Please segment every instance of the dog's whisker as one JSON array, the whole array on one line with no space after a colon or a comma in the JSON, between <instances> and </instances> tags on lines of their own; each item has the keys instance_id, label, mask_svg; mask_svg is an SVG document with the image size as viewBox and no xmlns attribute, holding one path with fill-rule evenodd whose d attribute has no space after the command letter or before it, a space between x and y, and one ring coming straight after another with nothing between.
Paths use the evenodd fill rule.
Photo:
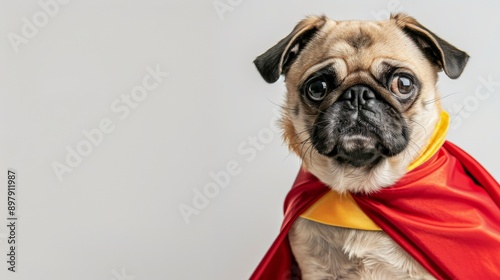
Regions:
<instances>
[{"instance_id":1,"label":"dog's whisker","mask_svg":"<svg viewBox=\"0 0 500 280\"><path fill-rule=\"evenodd\" d=\"M416 157L417 156L421 153L422 150L420 146L412 140L411 139L408 143L408 147L412 149L415 153ZM411 154L407 150L409 156L411 157Z\"/></svg>"},{"instance_id":2,"label":"dog's whisker","mask_svg":"<svg viewBox=\"0 0 500 280\"><path fill-rule=\"evenodd\" d=\"M270 103L279 107L284 110L293 110L295 109L291 108L285 106L281 104L279 104L273 101L267 97L266 98Z\"/></svg>"},{"instance_id":3,"label":"dog's whisker","mask_svg":"<svg viewBox=\"0 0 500 280\"><path fill-rule=\"evenodd\" d=\"M452 117L450 121L450 123L453 123L457 116L458 117L459 115L465 107L465 105L462 105L458 111L456 112L455 113Z\"/></svg>"},{"instance_id":4,"label":"dog's whisker","mask_svg":"<svg viewBox=\"0 0 500 280\"><path fill-rule=\"evenodd\" d=\"M423 129L425 134L427 134L427 130L423 125L418 122L414 120L410 120L412 124L413 123L414 123L418 125Z\"/></svg>"},{"instance_id":5,"label":"dog's whisker","mask_svg":"<svg viewBox=\"0 0 500 280\"><path fill-rule=\"evenodd\" d=\"M294 138L299 136L304 133L309 132L309 129L306 129L306 130L296 133L291 137L295 137Z\"/></svg>"},{"instance_id":6,"label":"dog's whisker","mask_svg":"<svg viewBox=\"0 0 500 280\"><path fill-rule=\"evenodd\" d=\"M316 145L312 143L310 145L311 148L310 149L309 156L310 162L312 166L314 165L312 155L313 157L313 153L316 148Z\"/></svg>"},{"instance_id":7,"label":"dog's whisker","mask_svg":"<svg viewBox=\"0 0 500 280\"><path fill-rule=\"evenodd\" d=\"M454 92L443 96L439 96L436 98L429 100L424 101L424 104L427 105L434 103L438 101L442 100L447 97L460 93L461 92Z\"/></svg>"}]
</instances>

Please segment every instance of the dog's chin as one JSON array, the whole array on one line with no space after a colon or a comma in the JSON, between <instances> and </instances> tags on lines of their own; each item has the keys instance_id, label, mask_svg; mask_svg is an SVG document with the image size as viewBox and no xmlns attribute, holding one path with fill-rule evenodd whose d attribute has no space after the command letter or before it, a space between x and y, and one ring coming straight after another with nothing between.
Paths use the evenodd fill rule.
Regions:
<instances>
[{"instance_id":1,"label":"dog's chin","mask_svg":"<svg viewBox=\"0 0 500 280\"><path fill-rule=\"evenodd\" d=\"M364 150L348 152L342 152L332 158L340 165L347 165L358 168L365 167L372 167L377 165L382 159L382 155L375 150L371 149L372 150Z\"/></svg>"}]
</instances>

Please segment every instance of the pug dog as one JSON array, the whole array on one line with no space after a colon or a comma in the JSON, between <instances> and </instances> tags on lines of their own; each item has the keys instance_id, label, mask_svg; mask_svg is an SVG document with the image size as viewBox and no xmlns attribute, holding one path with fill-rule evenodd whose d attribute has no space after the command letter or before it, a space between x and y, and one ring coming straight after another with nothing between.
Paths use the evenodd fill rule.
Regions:
<instances>
[{"instance_id":1,"label":"pug dog","mask_svg":"<svg viewBox=\"0 0 500 280\"><path fill-rule=\"evenodd\" d=\"M369 194L392 185L406 173L408 167L416 158L429 141L434 128L439 120L442 109L437 88L438 72L443 71L449 78L456 79L461 75L469 58L467 54L439 37L408 15L397 14L385 21L336 21L323 16L311 16L299 22L290 34L255 59L254 63L263 78L269 83L275 83L283 74L287 91L282 120L284 138L290 149L302 159L303 167L332 189L342 194L347 192ZM289 234L292 251L299 266L303 279L435 279L423 267L382 231L368 231L330 226L299 217L294 224Z\"/></svg>"}]
</instances>

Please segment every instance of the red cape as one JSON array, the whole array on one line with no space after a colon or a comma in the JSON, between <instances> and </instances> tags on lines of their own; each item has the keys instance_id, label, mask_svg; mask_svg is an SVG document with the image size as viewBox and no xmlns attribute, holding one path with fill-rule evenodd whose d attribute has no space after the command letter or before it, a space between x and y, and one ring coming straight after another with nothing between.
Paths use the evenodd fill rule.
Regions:
<instances>
[{"instance_id":1,"label":"red cape","mask_svg":"<svg viewBox=\"0 0 500 280\"><path fill-rule=\"evenodd\" d=\"M369 196L352 194L359 207L384 231L434 276L438 279L500 279L500 186L484 168L465 152L449 142L445 142L438 152L426 162L408 173L392 186ZM285 201L285 215L281 230L277 238L253 274L250 279L300 279L300 272L292 255L287 235L293 223L302 213L327 192L329 188L305 170L301 170Z\"/></svg>"}]
</instances>

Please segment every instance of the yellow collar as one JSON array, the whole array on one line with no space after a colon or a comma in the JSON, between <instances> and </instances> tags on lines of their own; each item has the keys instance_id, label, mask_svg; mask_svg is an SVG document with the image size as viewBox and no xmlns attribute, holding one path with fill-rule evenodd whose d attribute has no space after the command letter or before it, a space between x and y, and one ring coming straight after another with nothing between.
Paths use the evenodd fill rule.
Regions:
<instances>
[{"instance_id":1,"label":"yellow collar","mask_svg":"<svg viewBox=\"0 0 500 280\"><path fill-rule=\"evenodd\" d=\"M331 190L317 201L302 214L301 217L317 222L329 225L347 228L366 230L380 231L381 230L359 207L352 197L350 193L341 194L335 191ZM440 117L427 146L413 162L407 167L408 171L412 170L431 158L441 147L445 141L446 136L449 124L450 118L447 112L442 111Z\"/></svg>"}]
</instances>

